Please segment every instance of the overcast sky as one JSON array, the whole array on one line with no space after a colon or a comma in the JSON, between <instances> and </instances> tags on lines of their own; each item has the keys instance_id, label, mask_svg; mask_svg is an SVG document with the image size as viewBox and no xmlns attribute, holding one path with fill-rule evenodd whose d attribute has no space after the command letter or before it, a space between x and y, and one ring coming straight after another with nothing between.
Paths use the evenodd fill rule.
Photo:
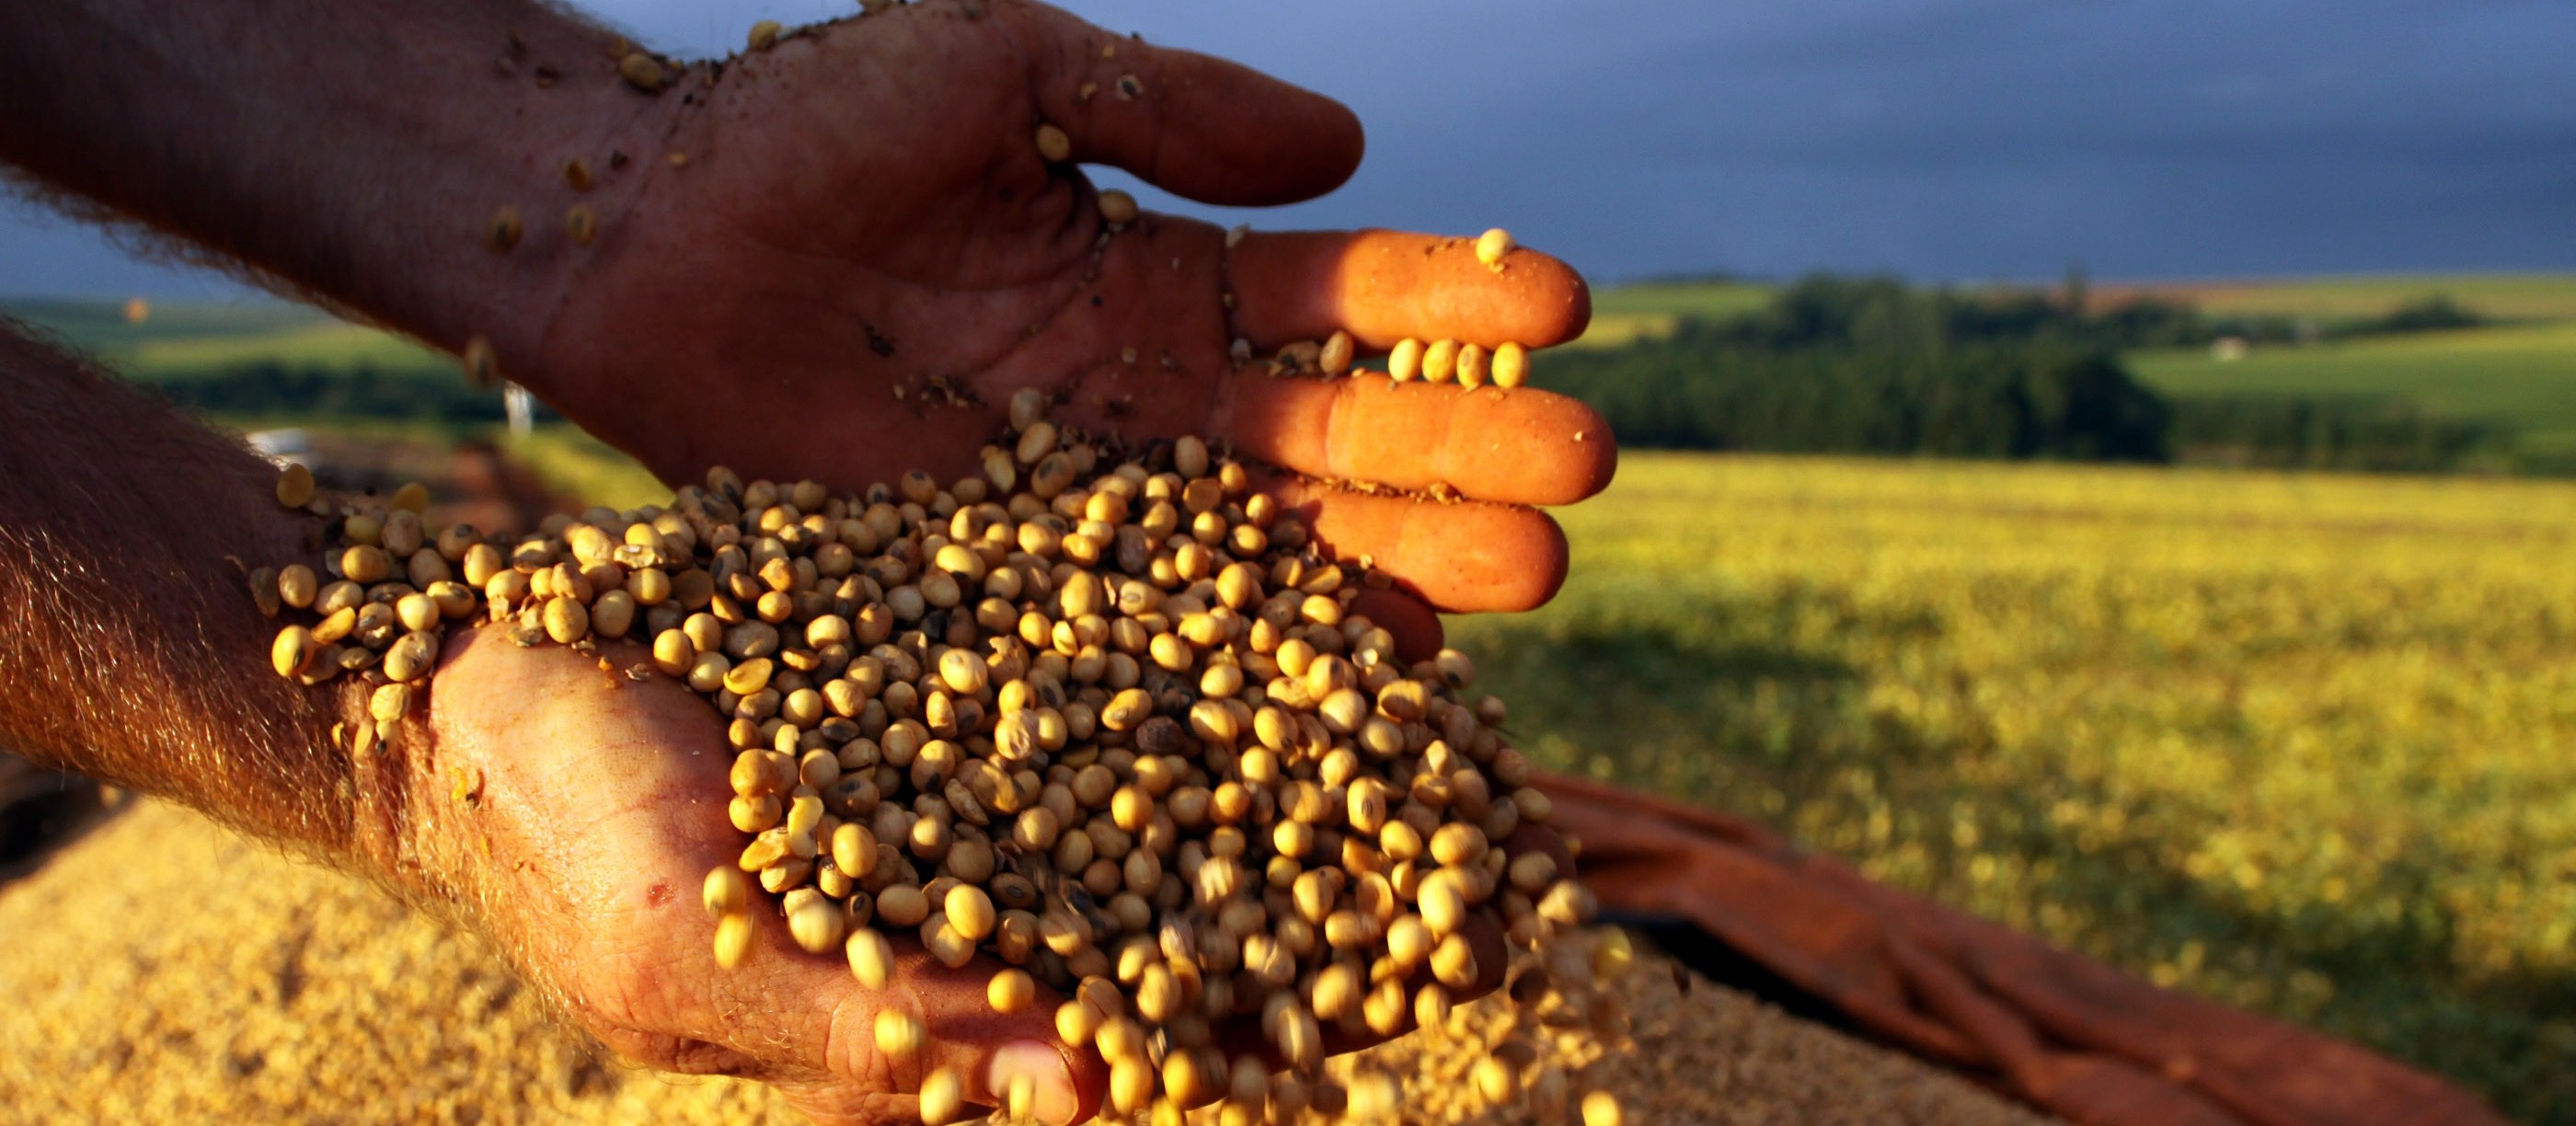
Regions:
<instances>
[{"instance_id":1,"label":"overcast sky","mask_svg":"<svg viewBox=\"0 0 2576 1126\"><path fill-rule=\"evenodd\" d=\"M1092 0L1073 7L1112 29L1237 58L1351 103L1370 128L1370 159L1353 183L1328 199L1256 218L1264 226L1383 225L1466 233L1497 224L1605 279L1713 271L1778 277L1815 269L1890 270L1925 279L2051 278L2076 261L2101 277L2187 277L2339 271L2576 268L2576 8L2571 0L1773 0L1308 0L1297 5L1165 0ZM0 208L0 294L223 293L223 284L134 262L89 232L13 200ZM588 0L580 6L674 53L727 51L756 18L821 19L855 6L806 0Z\"/></svg>"}]
</instances>

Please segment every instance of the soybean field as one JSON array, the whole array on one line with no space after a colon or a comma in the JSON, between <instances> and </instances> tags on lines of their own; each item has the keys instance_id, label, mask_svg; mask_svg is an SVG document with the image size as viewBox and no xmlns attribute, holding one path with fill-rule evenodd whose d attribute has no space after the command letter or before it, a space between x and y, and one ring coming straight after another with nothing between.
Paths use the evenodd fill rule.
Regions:
<instances>
[{"instance_id":1,"label":"soybean field","mask_svg":"<svg viewBox=\"0 0 2576 1126\"><path fill-rule=\"evenodd\" d=\"M1560 513L1573 545L1573 578L1554 604L1525 616L1453 620L1453 642L1475 653L1526 747L1549 766L1652 789L1763 819L1871 874L2111 961L2153 980L2342 1035L2468 1082L2523 1121L2576 1123L2576 615L2576 485L2552 482L1634 453L1604 497Z\"/></svg>"}]
</instances>

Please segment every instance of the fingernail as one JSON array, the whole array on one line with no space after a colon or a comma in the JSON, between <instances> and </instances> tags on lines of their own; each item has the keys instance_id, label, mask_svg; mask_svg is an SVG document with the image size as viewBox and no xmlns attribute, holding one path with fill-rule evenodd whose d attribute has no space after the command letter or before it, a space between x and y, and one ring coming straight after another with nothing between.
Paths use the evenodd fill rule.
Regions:
<instances>
[{"instance_id":1,"label":"fingernail","mask_svg":"<svg viewBox=\"0 0 2576 1126\"><path fill-rule=\"evenodd\" d=\"M995 1054L988 1073L988 1089L997 1100L1007 1100L1013 1081L1023 1079L1034 1084L1035 1095L1032 1111L1037 1120L1056 1126L1068 1126L1079 1112L1079 1099L1069 1067L1056 1046L1042 1041L1024 1040L1003 1045Z\"/></svg>"}]
</instances>

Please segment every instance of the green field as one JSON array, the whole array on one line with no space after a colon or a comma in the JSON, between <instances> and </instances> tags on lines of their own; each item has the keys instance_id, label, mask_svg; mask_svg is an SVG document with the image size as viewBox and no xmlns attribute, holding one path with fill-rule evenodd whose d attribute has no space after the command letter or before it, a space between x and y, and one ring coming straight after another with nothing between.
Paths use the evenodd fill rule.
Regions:
<instances>
[{"instance_id":1,"label":"green field","mask_svg":"<svg viewBox=\"0 0 2576 1126\"><path fill-rule=\"evenodd\" d=\"M2493 422L2516 432L2516 450L2537 462L2576 461L2576 321L2495 327L2253 350L2242 360L2224 361L2203 350L2140 353L2129 357L2130 368L2148 385L2172 395L2255 394L2328 396L2362 395L2409 399L2445 415Z\"/></svg>"},{"instance_id":2,"label":"green field","mask_svg":"<svg viewBox=\"0 0 2576 1126\"><path fill-rule=\"evenodd\" d=\"M2155 981L2312 1025L2467 1080L2526 1121L2576 1122L2576 622L2576 485L2549 482L2278 475L2247 472L1637 454L1605 497L1562 513L1573 547L1573 577L1555 604L1529 615L1453 622L1454 641L1476 655L1524 741L1546 763L1749 814L1857 862L1866 872L2116 962Z\"/></svg>"},{"instance_id":3,"label":"green field","mask_svg":"<svg viewBox=\"0 0 2576 1126\"><path fill-rule=\"evenodd\" d=\"M2385 314L2412 300L2441 293L2494 319L2525 321L2576 320L2576 274L2425 274L2161 283L2100 282L2092 287L2094 302L2114 302L2137 297L2153 297L2193 304L2213 314L2273 314L2314 317L2323 320L2354 319ZM1602 286L1593 293L1597 321L1665 323L1682 316L1725 317L1758 310L1777 287L1758 281L1716 280L1632 283Z\"/></svg>"},{"instance_id":4,"label":"green field","mask_svg":"<svg viewBox=\"0 0 2576 1126\"><path fill-rule=\"evenodd\" d=\"M253 363L345 373L364 367L405 379L418 379L451 391L462 379L455 360L381 331L341 321L317 310L271 301L257 300L234 303L156 303L142 322L130 322L117 303L98 301L31 301L2 306L1 310L97 357L122 374L146 384L173 384ZM648 473L599 440L567 424L542 424L524 439L510 439L502 426L368 418L319 419L293 414L225 413L213 420L240 430L292 427L387 441L446 445L470 439L504 443L555 489L599 503L631 507L669 495Z\"/></svg>"},{"instance_id":5,"label":"green field","mask_svg":"<svg viewBox=\"0 0 2576 1126\"><path fill-rule=\"evenodd\" d=\"M2521 468L2552 473L2576 472L2576 275L2412 275L2402 276L2097 286L2097 299L2115 300L2148 295L2195 303L2209 313L2305 315L2327 324L2386 314L2410 301L2441 293L2500 323L2476 329L2259 347L2243 360L2223 361L2203 349L2141 352L2125 357L2132 371L2152 388L2175 397L2232 395L2384 398L2414 402L2436 415L2490 424L2511 433L2510 449ZM1606 287L1595 295L1596 325L1576 346L1605 347L1669 332L1684 317L1724 318L1758 311L1773 289L1751 282L1682 282Z\"/></svg>"},{"instance_id":6,"label":"green field","mask_svg":"<svg viewBox=\"0 0 2576 1126\"><path fill-rule=\"evenodd\" d=\"M1767 283L1728 281L1635 282L1595 290L1593 323L1575 347L1610 347L1639 337L1668 335L1682 318L1725 319L1759 311L1769 301L1775 288Z\"/></svg>"},{"instance_id":7,"label":"green field","mask_svg":"<svg viewBox=\"0 0 2576 1126\"><path fill-rule=\"evenodd\" d=\"M147 381L186 379L254 362L344 371L365 365L388 373L453 375L455 360L378 330L344 322L313 308L257 299L238 302L186 302L154 304L141 322L128 321L118 303L98 301L29 301L0 306L0 313L25 321L102 360L129 377Z\"/></svg>"},{"instance_id":8,"label":"green field","mask_svg":"<svg viewBox=\"0 0 2576 1126\"><path fill-rule=\"evenodd\" d=\"M2409 301L2439 292L2494 318L2513 320L2576 320L2576 276L2557 274L2428 274L2338 277L2252 281L2105 284L2096 288L2098 297L2114 300L2134 295L2151 295L2186 302L2216 314L2279 314L2332 318L2359 318L2384 314Z\"/></svg>"}]
</instances>

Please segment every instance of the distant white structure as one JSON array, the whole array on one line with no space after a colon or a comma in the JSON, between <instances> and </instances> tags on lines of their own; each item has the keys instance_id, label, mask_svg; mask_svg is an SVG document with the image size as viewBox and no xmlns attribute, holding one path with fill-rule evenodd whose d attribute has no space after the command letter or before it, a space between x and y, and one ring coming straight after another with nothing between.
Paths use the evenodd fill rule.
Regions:
<instances>
[{"instance_id":1,"label":"distant white structure","mask_svg":"<svg viewBox=\"0 0 2576 1126\"><path fill-rule=\"evenodd\" d=\"M525 388L513 382L504 382L505 407L509 432L513 438L525 438L531 433L533 418L533 398Z\"/></svg>"},{"instance_id":2,"label":"distant white structure","mask_svg":"<svg viewBox=\"0 0 2576 1126\"><path fill-rule=\"evenodd\" d=\"M246 439L253 450L280 467L293 463L307 463L312 447L308 432L300 428L277 429L256 431L246 434Z\"/></svg>"},{"instance_id":3,"label":"distant white structure","mask_svg":"<svg viewBox=\"0 0 2576 1126\"><path fill-rule=\"evenodd\" d=\"M2241 361L2246 358L2250 351L2250 344L2244 337L2233 335L2220 336L2213 342L2211 351L2214 359L2223 362Z\"/></svg>"}]
</instances>

